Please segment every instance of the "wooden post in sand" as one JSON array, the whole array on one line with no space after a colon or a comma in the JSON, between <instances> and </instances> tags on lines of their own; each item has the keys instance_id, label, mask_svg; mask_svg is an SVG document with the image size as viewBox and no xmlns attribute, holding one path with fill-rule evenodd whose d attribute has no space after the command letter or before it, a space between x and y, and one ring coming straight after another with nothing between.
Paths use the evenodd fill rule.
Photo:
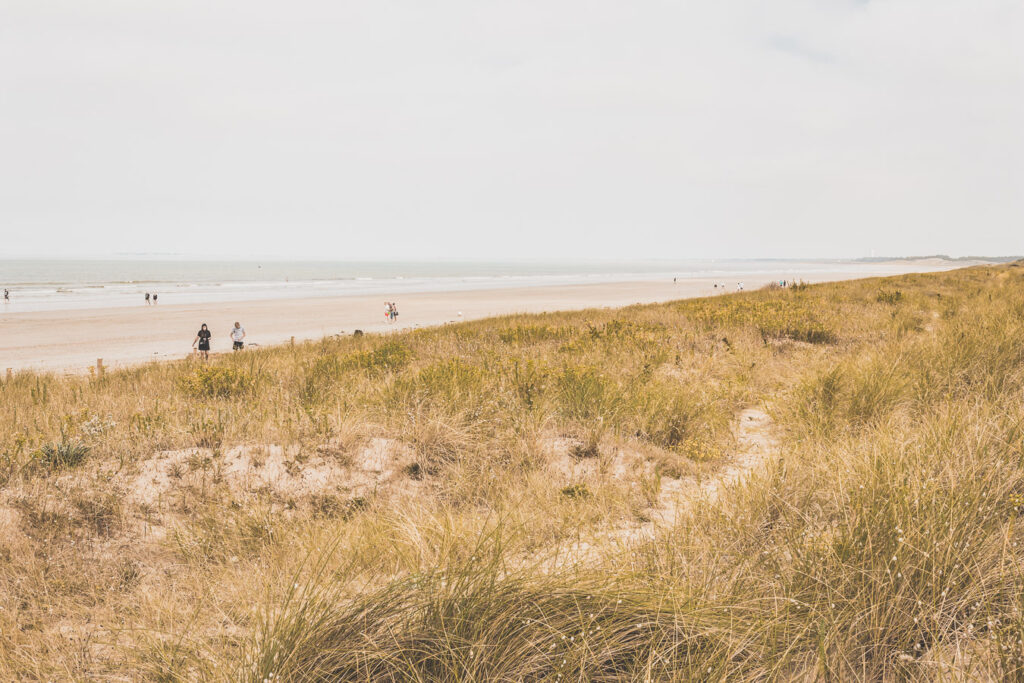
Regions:
<instances>
[{"instance_id":1,"label":"wooden post in sand","mask_svg":"<svg viewBox=\"0 0 1024 683\"><path fill-rule=\"evenodd\" d=\"M96 362L97 377L103 377L104 373L104 369L103 362L102 358L98 358Z\"/></svg>"}]
</instances>

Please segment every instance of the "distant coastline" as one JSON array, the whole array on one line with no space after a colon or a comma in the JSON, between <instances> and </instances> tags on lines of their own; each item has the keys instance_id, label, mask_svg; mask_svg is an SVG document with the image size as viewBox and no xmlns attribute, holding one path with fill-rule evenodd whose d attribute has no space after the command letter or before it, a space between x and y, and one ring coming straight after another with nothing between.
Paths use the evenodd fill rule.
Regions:
<instances>
[{"instance_id":1,"label":"distant coastline","mask_svg":"<svg viewBox=\"0 0 1024 683\"><path fill-rule=\"evenodd\" d=\"M872 263L915 261L946 261L963 265L967 263L983 264L987 263L994 264L1008 263L1024 259L1024 256L967 256L953 257L942 254L935 255L896 257L898 256L864 257L853 259L857 262Z\"/></svg>"}]
</instances>

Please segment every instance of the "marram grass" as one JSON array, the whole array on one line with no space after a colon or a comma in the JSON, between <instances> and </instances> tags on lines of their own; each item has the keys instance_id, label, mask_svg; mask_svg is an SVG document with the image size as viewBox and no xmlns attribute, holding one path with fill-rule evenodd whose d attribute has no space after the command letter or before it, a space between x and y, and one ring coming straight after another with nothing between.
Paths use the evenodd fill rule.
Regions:
<instances>
[{"instance_id":1,"label":"marram grass","mask_svg":"<svg viewBox=\"0 0 1024 683\"><path fill-rule=\"evenodd\" d=\"M1024 533L1024 268L1013 265L762 291L616 310L506 317L427 330L308 343L191 362L146 365L96 378L19 373L0 389L0 679L324 681L1016 680L1024 676ZM733 427L740 409L763 406L773 418L779 446L765 468L712 500L696 500L665 525L650 521L662 486L713 479L739 447ZM251 474L275 469L280 486Z\"/></svg>"}]
</instances>

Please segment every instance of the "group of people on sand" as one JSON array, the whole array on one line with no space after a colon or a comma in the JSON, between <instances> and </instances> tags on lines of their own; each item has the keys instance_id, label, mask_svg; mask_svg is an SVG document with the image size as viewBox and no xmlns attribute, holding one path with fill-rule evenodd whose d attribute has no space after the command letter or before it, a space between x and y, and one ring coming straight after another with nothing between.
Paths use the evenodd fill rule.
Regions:
<instances>
[{"instance_id":1,"label":"group of people on sand","mask_svg":"<svg viewBox=\"0 0 1024 683\"><path fill-rule=\"evenodd\" d=\"M206 323L202 323L193 341L192 347L196 350L201 358L205 360L209 358L211 340L213 335ZM245 328L236 320L229 334L232 340L232 351L240 351L244 349L244 340L246 336ZM385 302L385 318L390 323L394 323L398 315L397 304L393 302Z\"/></svg>"},{"instance_id":2,"label":"group of people on sand","mask_svg":"<svg viewBox=\"0 0 1024 683\"><path fill-rule=\"evenodd\" d=\"M210 346L210 341L212 337L212 333L205 322L201 326L192 344L193 348L197 350L201 358L205 360L209 358ZM237 320L229 333L233 343L233 351L241 351L244 347L244 340L246 336L245 330Z\"/></svg>"},{"instance_id":3,"label":"group of people on sand","mask_svg":"<svg viewBox=\"0 0 1024 683\"><path fill-rule=\"evenodd\" d=\"M145 301L146 305L156 305L158 302L158 293L153 293L145 292Z\"/></svg>"}]
</instances>

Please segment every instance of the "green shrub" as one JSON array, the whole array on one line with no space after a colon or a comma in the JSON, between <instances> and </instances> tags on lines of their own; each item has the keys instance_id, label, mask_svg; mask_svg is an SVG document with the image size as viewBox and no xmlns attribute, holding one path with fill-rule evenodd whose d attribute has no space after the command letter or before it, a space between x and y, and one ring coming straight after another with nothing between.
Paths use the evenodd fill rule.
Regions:
<instances>
[{"instance_id":1,"label":"green shrub","mask_svg":"<svg viewBox=\"0 0 1024 683\"><path fill-rule=\"evenodd\" d=\"M246 395L252 393L257 387L259 383L259 377L246 370L216 365L196 368L192 373L180 377L177 382L179 390L191 397L198 398L226 398Z\"/></svg>"},{"instance_id":2,"label":"green shrub","mask_svg":"<svg viewBox=\"0 0 1024 683\"><path fill-rule=\"evenodd\" d=\"M412 359L413 355L410 349L402 343L395 341L387 341L372 349L350 353L341 359L341 366L345 368L360 369L372 374L379 374L400 369L406 365Z\"/></svg>"}]
</instances>

